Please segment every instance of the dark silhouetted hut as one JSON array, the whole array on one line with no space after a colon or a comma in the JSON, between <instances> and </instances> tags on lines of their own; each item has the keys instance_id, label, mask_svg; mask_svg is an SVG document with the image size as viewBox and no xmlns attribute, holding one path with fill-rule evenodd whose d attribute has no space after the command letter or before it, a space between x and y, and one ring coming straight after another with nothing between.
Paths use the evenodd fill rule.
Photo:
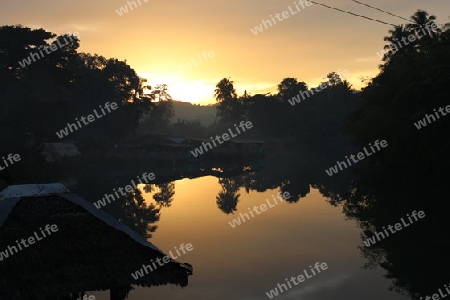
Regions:
<instances>
[{"instance_id":1,"label":"dark silhouetted hut","mask_svg":"<svg viewBox=\"0 0 450 300\"><path fill-rule=\"evenodd\" d=\"M0 253L7 251L8 246L16 246L18 241L34 236L34 232L38 232L47 225L57 224L58 231L53 233L16 253L0 260L0 299L75 299L88 291L101 291L110 290L111 299L125 299L133 285L148 287L171 284L183 287L188 285L188 276L192 274L192 267L188 264L178 262L173 260L137 280L130 275L140 269L143 264L149 265L151 261L166 256L163 252L144 238L120 223L110 215L96 208L90 203L69 191L62 184L45 184L43 185L30 185L10 186L0 193Z\"/></svg>"}]
</instances>

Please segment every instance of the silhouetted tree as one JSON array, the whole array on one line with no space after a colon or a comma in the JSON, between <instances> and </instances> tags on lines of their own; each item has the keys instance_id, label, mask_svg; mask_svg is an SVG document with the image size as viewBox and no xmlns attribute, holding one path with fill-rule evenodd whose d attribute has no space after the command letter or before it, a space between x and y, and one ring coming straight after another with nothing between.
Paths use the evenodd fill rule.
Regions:
<instances>
[{"instance_id":1,"label":"silhouetted tree","mask_svg":"<svg viewBox=\"0 0 450 300\"><path fill-rule=\"evenodd\" d=\"M301 91L306 91L308 88L305 82L298 82L296 78L284 78L278 85L278 95L282 100L286 100L290 99L295 96Z\"/></svg>"},{"instance_id":2,"label":"silhouetted tree","mask_svg":"<svg viewBox=\"0 0 450 300\"><path fill-rule=\"evenodd\" d=\"M216 101L219 103L227 99L233 98L237 98L237 95L233 85L235 83L229 79L225 78L222 78L216 86L215 93Z\"/></svg>"},{"instance_id":3,"label":"silhouetted tree","mask_svg":"<svg viewBox=\"0 0 450 300\"><path fill-rule=\"evenodd\" d=\"M145 112L150 109L157 95L143 96L143 83L134 70L125 62L114 59L107 59L101 56L77 52L80 41L76 36L64 34L59 36L41 29L34 30L20 26L2 26L0 30L0 100L0 124L8 124L8 144L23 148L30 139L34 139L37 143L42 142L61 141L55 133L67 126L68 123L76 124L76 120L94 113L94 110L101 113L99 106L104 106L106 102L117 102L118 109L94 122L89 123L89 129L79 128L70 133L70 140L89 146L111 144L125 138L136 130Z\"/></svg>"},{"instance_id":4,"label":"silhouetted tree","mask_svg":"<svg viewBox=\"0 0 450 300\"><path fill-rule=\"evenodd\" d=\"M408 45L402 41L407 41L409 35L412 34L406 29L405 29L403 25L399 25L389 30L390 36L384 37L384 41L391 42L384 46L385 51L384 55L382 59L384 61L388 61L394 54L401 53L405 54L411 52L413 48L413 44L408 42Z\"/></svg>"},{"instance_id":5,"label":"silhouetted tree","mask_svg":"<svg viewBox=\"0 0 450 300\"><path fill-rule=\"evenodd\" d=\"M236 92L233 85L235 83L224 77L216 86L215 93L216 101L218 102L217 109L217 117L219 118L219 122L227 126L231 126L235 123L243 120L244 116L244 110L241 101L237 96Z\"/></svg>"},{"instance_id":6,"label":"silhouetted tree","mask_svg":"<svg viewBox=\"0 0 450 300\"><path fill-rule=\"evenodd\" d=\"M381 171L383 177L394 173L393 170L407 174L401 176L429 176L438 177L438 171L442 170L442 166L450 164L447 153L450 143L442 137L449 128L450 119L442 118L428 127L418 130L414 124L425 117L425 114L434 114L434 109L447 106L450 92L446 83L450 77L450 41L445 38L445 33L436 32L436 36L421 44L419 48L407 56L396 53L382 66L380 74L373 79L370 85L363 90L361 106L347 119L345 127L358 145L365 146L378 139L386 139L389 145L385 151L369 158L377 166L372 168ZM428 20L434 20L434 16L428 17L427 13L420 11L412 17L421 25Z\"/></svg>"},{"instance_id":7,"label":"silhouetted tree","mask_svg":"<svg viewBox=\"0 0 450 300\"><path fill-rule=\"evenodd\" d=\"M436 16L432 15L429 15L426 11L422 10L418 10L411 16L411 20L415 22L413 23L406 24L405 28L409 31L412 31L419 30L426 27L425 26L431 22L433 22L436 20ZM437 31L429 30L430 34L434 34L438 33Z\"/></svg>"}]
</instances>

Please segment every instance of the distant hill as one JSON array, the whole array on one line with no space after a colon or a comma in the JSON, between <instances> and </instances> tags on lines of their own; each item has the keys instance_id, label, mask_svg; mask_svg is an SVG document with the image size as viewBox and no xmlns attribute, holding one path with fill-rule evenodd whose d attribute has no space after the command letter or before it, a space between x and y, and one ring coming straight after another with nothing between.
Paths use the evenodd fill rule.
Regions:
<instances>
[{"instance_id":1,"label":"distant hill","mask_svg":"<svg viewBox=\"0 0 450 300\"><path fill-rule=\"evenodd\" d=\"M192 104L188 102L173 100L174 116L171 121L176 123L179 119L184 120L200 120L201 123L206 126L211 124L214 122L216 115L216 104L205 106L198 105L196 104Z\"/></svg>"}]
</instances>

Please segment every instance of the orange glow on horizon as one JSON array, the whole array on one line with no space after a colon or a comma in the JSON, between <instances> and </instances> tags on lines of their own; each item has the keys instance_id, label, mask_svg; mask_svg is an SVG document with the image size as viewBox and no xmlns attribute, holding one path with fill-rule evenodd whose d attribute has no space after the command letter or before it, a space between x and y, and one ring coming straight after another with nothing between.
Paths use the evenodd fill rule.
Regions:
<instances>
[{"instance_id":1,"label":"orange glow on horizon","mask_svg":"<svg viewBox=\"0 0 450 300\"><path fill-rule=\"evenodd\" d=\"M78 31L81 41L78 51L126 61L140 76L148 79L148 85L167 83L174 99L199 104L215 104L214 93L215 85L223 78L231 78L239 97L246 89L249 94L276 92L277 86L284 78L293 77L308 84L310 88L318 86L328 73L341 69L348 69L351 73L347 79L357 91L364 85L360 78L373 76L379 73L379 66L382 62L377 54L386 44L384 38L392 27L314 5L310 6L256 35L251 30L276 13L285 10L293 1L254 3L244 1L208 2L195 0L175 3L159 0L137 7L120 16L116 10L128 3L123 0L113 0L103 3L81 0L75 5L64 2L56 2L42 10L37 1L23 0L19 6L12 0L5 0L0 14L4 25L21 23L24 27L39 28L58 34ZM395 3L387 0L380 0L378 4L388 11L405 16L410 16L420 8L437 17L438 25L448 22L449 1L436 1L422 2L403 0ZM366 15L394 24L404 24L392 17L372 10L359 11L360 7L343 0L336 0L333 5ZM180 70L173 77L174 70Z\"/></svg>"}]
</instances>

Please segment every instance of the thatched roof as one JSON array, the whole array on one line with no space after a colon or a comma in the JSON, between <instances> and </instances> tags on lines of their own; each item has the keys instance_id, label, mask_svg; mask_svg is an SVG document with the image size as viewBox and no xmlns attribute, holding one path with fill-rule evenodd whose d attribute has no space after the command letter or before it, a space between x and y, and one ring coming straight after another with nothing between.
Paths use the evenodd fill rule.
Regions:
<instances>
[{"instance_id":1,"label":"thatched roof","mask_svg":"<svg viewBox=\"0 0 450 300\"><path fill-rule=\"evenodd\" d=\"M4 251L9 246L16 246L16 240L26 239L46 225L57 224L58 231L0 262L0 299L38 299L35 295L41 295L43 299L63 299L58 297L88 291L111 289L111 295L117 294L121 300L130 289L131 285L149 286L172 284L183 287L188 284L188 276L192 274L192 267L188 264L172 261L135 281L130 274L140 269L143 264L150 264L151 259L162 258L166 255L155 246L133 231L120 223L111 216L96 208L92 204L72 193L59 193L61 194L7 198L0 201L0 251Z\"/></svg>"}]
</instances>

